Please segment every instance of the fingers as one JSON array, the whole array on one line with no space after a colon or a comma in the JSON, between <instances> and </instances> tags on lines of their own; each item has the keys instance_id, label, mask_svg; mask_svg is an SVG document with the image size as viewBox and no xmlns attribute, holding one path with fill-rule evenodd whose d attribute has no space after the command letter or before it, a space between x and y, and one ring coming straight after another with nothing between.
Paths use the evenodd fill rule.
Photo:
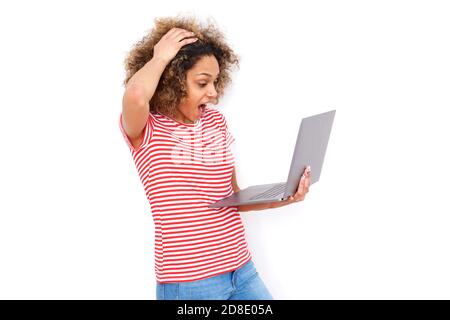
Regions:
<instances>
[{"instance_id":1,"label":"fingers","mask_svg":"<svg viewBox=\"0 0 450 320\"><path fill-rule=\"evenodd\" d=\"M174 42L179 45L178 46L179 48L183 47L183 46L194 42L198 40L198 38L194 37L195 33L184 29L174 28L170 30L172 32L168 37L169 40Z\"/></svg>"},{"instance_id":2,"label":"fingers","mask_svg":"<svg viewBox=\"0 0 450 320\"><path fill-rule=\"evenodd\" d=\"M198 38L189 38L184 40L180 42L179 41L180 46L183 46L187 44L192 43L198 40Z\"/></svg>"},{"instance_id":3,"label":"fingers","mask_svg":"<svg viewBox=\"0 0 450 320\"><path fill-rule=\"evenodd\" d=\"M294 196L290 196L288 201L295 202L302 201L304 200L306 195L309 191L309 187L311 182L311 170L310 166L308 166L302 175L297 191Z\"/></svg>"},{"instance_id":4,"label":"fingers","mask_svg":"<svg viewBox=\"0 0 450 320\"><path fill-rule=\"evenodd\" d=\"M198 40L198 39L194 37L196 35L194 33L184 29L176 28L171 28L158 42L154 48L154 57L158 57L167 64L176 56L179 51L184 45L192 43Z\"/></svg>"},{"instance_id":5,"label":"fingers","mask_svg":"<svg viewBox=\"0 0 450 320\"><path fill-rule=\"evenodd\" d=\"M308 193L309 191L309 187L311 183L311 170L310 166L308 166L305 171L306 172L305 174L304 189L305 193Z\"/></svg>"},{"instance_id":6,"label":"fingers","mask_svg":"<svg viewBox=\"0 0 450 320\"><path fill-rule=\"evenodd\" d=\"M192 37L196 34L192 32L184 29L176 28L172 28L167 34L168 38L177 42L179 42L183 39L185 38Z\"/></svg>"},{"instance_id":7,"label":"fingers","mask_svg":"<svg viewBox=\"0 0 450 320\"><path fill-rule=\"evenodd\" d=\"M173 38L178 34L183 31L187 31L187 30L179 28L173 28L169 30L165 35L165 37L169 38Z\"/></svg>"},{"instance_id":8,"label":"fingers","mask_svg":"<svg viewBox=\"0 0 450 320\"><path fill-rule=\"evenodd\" d=\"M292 199L294 201L301 201L304 196L305 192L304 191L305 178L305 174L303 174L299 183L298 189L297 189L296 193L292 196L289 198Z\"/></svg>"}]
</instances>

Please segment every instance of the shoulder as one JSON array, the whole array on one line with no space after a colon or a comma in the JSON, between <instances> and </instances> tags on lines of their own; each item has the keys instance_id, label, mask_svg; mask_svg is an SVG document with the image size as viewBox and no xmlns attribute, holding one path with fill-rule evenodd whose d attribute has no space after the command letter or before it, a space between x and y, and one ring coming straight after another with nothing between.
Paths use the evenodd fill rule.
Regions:
<instances>
[{"instance_id":1,"label":"shoulder","mask_svg":"<svg viewBox=\"0 0 450 320\"><path fill-rule=\"evenodd\" d=\"M217 108L209 107L207 106L205 110L207 115L211 115L215 116L222 115L222 114Z\"/></svg>"},{"instance_id":2,"label":"shoulder","mask_svg":"<svg viewBox=\"0 0 450 320\"><path fill-rule=\"evenodd\" d=\"M226 120L224 114L219 110L215 108L213 108L207 107L207 109L206 116L219 124L226 124Z\"/></svg>"}]
</instances>

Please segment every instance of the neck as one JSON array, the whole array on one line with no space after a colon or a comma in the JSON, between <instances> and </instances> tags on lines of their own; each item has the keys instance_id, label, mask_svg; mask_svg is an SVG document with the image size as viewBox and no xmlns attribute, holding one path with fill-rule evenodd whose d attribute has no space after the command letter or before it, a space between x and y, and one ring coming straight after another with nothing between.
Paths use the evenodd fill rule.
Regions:
<instances>
[{"instance_id":1,"label":"neck","mask_svg":"<svg viewBox=\"0 0 450 320\"><path fill-rule=\"evenodd\" d=\"M180 112L178 108L177 109L176 107L175 112L172 116L165 115L169 117L170 117L175 120L182 123L189 124L193 124L194 122L188 118L181 112Z\"/></svg>"},{"instance_id":2,"label":"neck","mask_svg":"<svg viewBox=\"0 0 450 320\"><path fill-rule=\"evenodd\" d=\"M187 124L191 124L195 123L191 120L187 118L183 115L180 116L174 119L176 120L183 123Z\"/></svg>"}]
</instances>

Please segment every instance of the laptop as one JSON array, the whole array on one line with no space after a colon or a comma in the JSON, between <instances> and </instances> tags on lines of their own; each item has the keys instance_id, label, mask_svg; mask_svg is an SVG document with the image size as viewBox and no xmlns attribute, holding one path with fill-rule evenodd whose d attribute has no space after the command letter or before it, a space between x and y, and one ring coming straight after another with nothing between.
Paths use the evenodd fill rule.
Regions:
<instances>
[{"instance_id":1,"label":"laptop","mask_svg":"<svg viewBox=\"0 0 450 320\"><path fill-rule=\"evenodd\" d=\"M283 182L251 186L207 206L212 208L252 204L267 203L285 200L296 193L302 175L307 166L311 165L311 185L319 180L333 122L336 110L326 112L302 119L298 133L287 181Z\"/></svg>"}]
</instances>

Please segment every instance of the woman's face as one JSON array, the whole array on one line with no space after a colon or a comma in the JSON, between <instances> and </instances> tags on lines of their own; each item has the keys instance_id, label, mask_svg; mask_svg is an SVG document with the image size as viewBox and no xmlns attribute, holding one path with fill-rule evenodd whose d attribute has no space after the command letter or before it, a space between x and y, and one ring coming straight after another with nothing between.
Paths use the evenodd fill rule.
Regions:
<instances>
[{"instance_id":1,"label":"woman's face","mask_svg":"<svg viewBox=\"0 0 450 320\"><path fill-rule=\"evenodd\" d=\"M215 86L220 69L217 60L214 56L204 56L190 69L187 72L186 76L187 96L183 98L178 107L178 111L177 120L186 123L193 123L201 117L205 105L209 103L216 103L217 94Z\"/></svg>"}]
</instances>

